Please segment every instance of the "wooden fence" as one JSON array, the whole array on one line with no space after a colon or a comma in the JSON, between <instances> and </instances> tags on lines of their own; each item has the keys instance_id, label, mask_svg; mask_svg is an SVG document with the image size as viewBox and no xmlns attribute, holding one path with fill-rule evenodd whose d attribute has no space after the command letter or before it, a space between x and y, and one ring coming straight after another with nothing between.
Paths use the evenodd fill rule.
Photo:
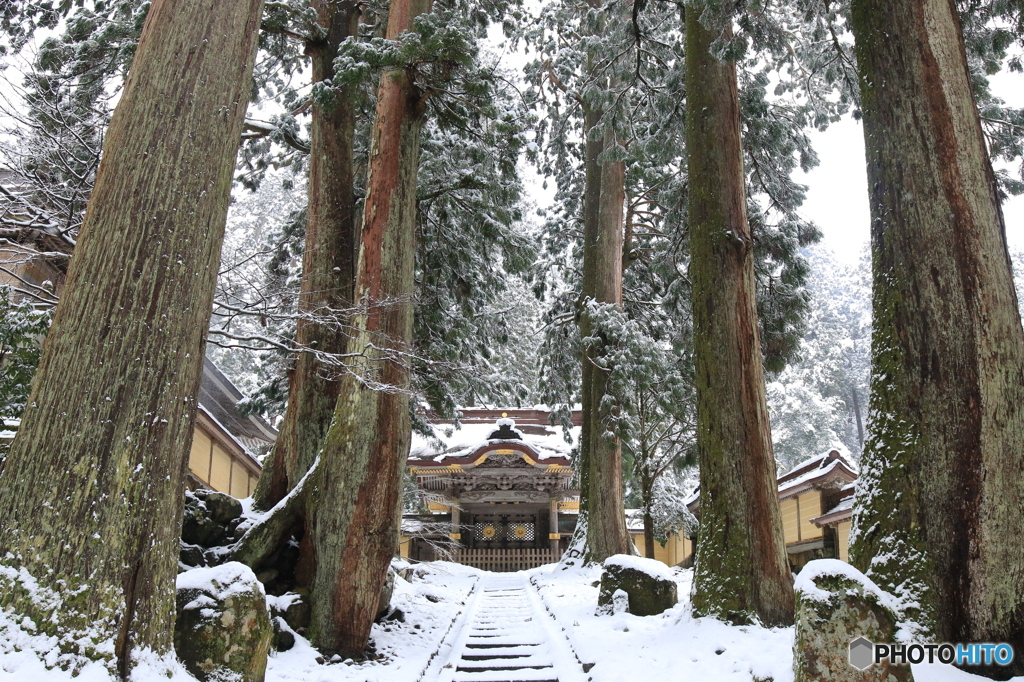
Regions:
<instances>
[{"instance_id":1,"label":"wooden fence","mask_svg":"<svg viewBox=\"0 0 1024 682\"><path fill-rule=\"evenodd\" d=\"M546 564L557 562L560 558L560 553L547 549L460 549L455 552L454 562L486 570L497 572L509 572L533 568Z\"/></svg>"}]
</instances>

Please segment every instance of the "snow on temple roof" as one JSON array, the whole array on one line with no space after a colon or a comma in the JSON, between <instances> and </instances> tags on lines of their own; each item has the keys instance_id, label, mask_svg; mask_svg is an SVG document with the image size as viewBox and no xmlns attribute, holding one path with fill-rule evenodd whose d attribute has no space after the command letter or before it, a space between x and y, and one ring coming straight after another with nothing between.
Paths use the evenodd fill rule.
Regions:
<instances>
[{"instance_id":1,"label":"snow on temple roof","mask_svg":"<svg viewBox=\"0 0 1024 682\"><path fill-rule=\"evenodd\" d=\"M489 441L488 438L496 429L495 421L487 423L463 423L459 429L454 424L436 424L431 426L438 441L433 441L417 433L413 433L409 459L431 459L438 462L451 457L462 457L468 455L489 443L506 441ZM524 443L536 452L539 460L554 457L568 457L579 438L580 427L573 427L569 433L572 443L565 442L562 427L546 427L543 434L527 433L515 428L521 439L507 441ZM512 421L510 418L501 421Z\"/></svg>"},{"instance_id":2,"label":"snow on temple roof","mask_svg":"<svg viewBox=\"0 0 1024 682\"><path fill-rule=\"evenodd\" d=\"M848 456L835 448L829 451L804 460L778 478L778 492L780 500L790 497L814 486L818 482L826 483L835 479L851 481L857 478L858 468ZM699 487L685 499L684 504L693 511L693 505L699 501Z\"/></svg>"},{"instance_id":3,"label":"snow on temple roof","mask_svg":"<svg viewBox=\"0 0 1024 682\"><path fill-rule=\"evenodd\" d=\"M821 454L804 461L794 467L788 472L779 477L778 488L780 499L787 497L834 472L838 474L842 471L845 477L857 477L857 468L848 457L843 455L839 450L833 449L826 453Z\"/></svg>"}]
</instances>

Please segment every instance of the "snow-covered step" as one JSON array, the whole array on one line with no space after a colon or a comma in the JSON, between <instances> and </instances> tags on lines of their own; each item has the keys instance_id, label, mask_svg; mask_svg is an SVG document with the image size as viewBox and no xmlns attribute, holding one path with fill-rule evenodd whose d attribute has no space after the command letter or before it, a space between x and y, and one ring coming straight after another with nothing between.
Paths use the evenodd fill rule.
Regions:
<instances>
[{"instance_id":1,"label":"snow-covered step","mask_svg":"<svg viewBox=\"0 0 1024 682\"><path fill-rule=\"evenodd\" d=\"M439 668L432 666L423 677L423 682L582 682L587 678L563 634L544 610L533 588L523 574L485 574L482 578L462 626L452 642L447 660Z\"/></svg>"}]
</instances>

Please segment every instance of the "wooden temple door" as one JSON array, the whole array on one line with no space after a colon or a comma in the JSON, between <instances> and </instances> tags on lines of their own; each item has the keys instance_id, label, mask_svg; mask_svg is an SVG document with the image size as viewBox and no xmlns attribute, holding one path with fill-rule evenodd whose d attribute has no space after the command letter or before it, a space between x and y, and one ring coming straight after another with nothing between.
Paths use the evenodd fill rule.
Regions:
<instances>
[{"instance_id":1,"label":"wooden temple door","mask_svg":"<svg viewBox=\"0 0 1024 682\"><path fill-rule=\"evenodd\" d=\"M536 514L496 514L492 515L475 515L474 520L473 534L474 548L479 549L525 549L537 547L538 529Z\"/></svg>"}]
</instances>

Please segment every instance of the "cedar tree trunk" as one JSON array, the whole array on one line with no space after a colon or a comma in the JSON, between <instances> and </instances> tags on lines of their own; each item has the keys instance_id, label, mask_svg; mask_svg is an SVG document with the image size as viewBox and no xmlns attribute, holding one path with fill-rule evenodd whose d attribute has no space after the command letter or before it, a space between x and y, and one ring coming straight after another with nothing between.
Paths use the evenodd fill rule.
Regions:
<instances>
[{"instance_id":1,"label":"cedar tree trunk","mask_svg":"<svg viewBox=\"0 0 1024 682\"><path fill-rule=\"evenodd\" d=\"M700 470L700 528L693 591L694 612L742 623L757 618L766 625L792 624L794 609L792 579L784 546L775 467L766 402L755 300L752 239L747 219L735 64L719 61L709 51L719 32L703 26L695 9L686 12L687 146L689 183L690 277L692 283L697 403L697 445Z\"/></svg>"},{"instance_id":2,"label":"cedar tree trunk","mask_svg":"<svg viewBox=\"0 0 1024 682\"><path fill-rule=\"evenodd\" d=\"M296 341L301 347L336 355L345 353L347 338L342 326L348 323L341 312L351 308L355 278L356 241L354 212L353 151L355 128L354 93L348 90L337 93L330 102L314 101L312 115L308 201ZM285 417L272 455L268 459L254 495L257 508L268 509L279 503L308 471L321 448L332 419L339 394L341 370L317 359L313 352L300 352L290 376L289 397ZM313 0L325 37L305 47L311 62L313 84L333 79L333 62L343 39L355 35L360 11L356 3L338 0Z\"/></svg>"},{"instance_id":3,"label":"cedar tree trunk","mask_svg":"<svg viewBox=\"0 0 1024 682\"><path fill-rule=\"evenodd\" d=\"M625 521L621 444L617 436L611 436L610 412L602 403L607 390L607 371L596 366L593 361L603 353L600 349L584 349L583 366L588 385L582 396L582 411L587 434L581 437L581 447L586 449L586 466L588 474L588 504L586 560L600 562L612 555L633 553ZM583 300L621 305L622 287L622 247L625 164L621 161L600 163L596 155L592 160L589 153L587 160L596 167L587 169L587 193L585 205L589 214L585 223L583 265ZM581 317L581 335L585 337L595 333L585 310ZM612 133L605 133L603 141L593 149L604 151L617 143ZM597 177L597 198L593 197L591 182ZM593 216L594 202L597 209Z\"/></svg>"},{"instance_id":4,"label":"cedar tree trunk","mask_svg":"<svg viewBox=\"0 0 1024 682\"><path fill-rule=\"evenodd\" d=\"M425 116L425 98L405 70L382 74L371 146L356 291L360 306L366 306L354 319L349 351L366 353L366 363L354 370L363 376L345 375L332 424L322 452L323 461L311 498L319 503L308 525L317 561L311 591L311 639L324 654L358 655L365 649L389 563L396 550L400 528L401 477L412 438L409 411L410 368L407 355L412 343L417 172L421 130ZM392 0L386 37L393 40L410 27L415 17L430 10L430 0Z\"/></svg>"},{"instance_id":5,"label":"cedar tree trunk","mask_svg":"<svg viewBox=\"0 0 1024 682\"><path fill-rule=\"evenodd\" d=\"M565 557L574 559L578 556L587 559L588 543L589 511L591 499L590 487L591 435L595 430L600 433L597 412L591 408L595 367L589 359L591 353L584 348L581 369L581 428L578 460L576 465L580 494L580 504L577 523ZM603 137L592 137L585 132L595 129L601 118L601 111L584 106L584 165L585 179L583 203L584 249L587 249L587 235L596 234L599 218L601 190L601 169L598 159L604 147ZM587 315L582 312L578 315L581 339L591 335L592 326ZM588 284L584 280L581 300L585 301L589 297Z\"/></svg>"},{"instance_id":6,"label":"cedar tree trunk","mask_svg":"<svg viewBox=\"0 0 1024 682\"><path fill-rule=\"evenodd\" d=\"M654 544L655 540L654 529L654 522L653 517L650 511L650 505L652 494L648 493L645 501L645 505L643 517L643 521L645 545L645 558L655 559L655 553Z\"/></svg>"},{"instance_id":7,"label":"cedar tree trunk","mask_svg":"<svg viewBox=\"0 0 1024 682\"><path fill-rule=\"evenodd\" d=\"M132 653L148 647L159 654L170 652L183 483L236 154L250 87L262 0L155 0L148 14L123 94L112 118L85 220L18 435L0 474L0 557L22 575L0 577L0 605L32 619L43 632L59 637L64 649L109 662L123 678L131 671ZM40 594L31 594L27 575L38 581ZM58 607L44 597L48 594L63 600Z\"/></svg>"},{"instance_id":8,"label":"cedar tree trunk","mask_svg":"<svg viewBox=\"0 0 1024 682\"><path fill-rule=\"evenodd\" d=\"M1024 673L1024 562L1024 396L1024 339L1012 277L996 184L974 100L956 4L951 0L854 0L852 18L861 83L872 217L873 307L871 430L863 456L851 553L854 563L881 585L921 604L921 613L908 612L938 641L1011 642L1019 654L1012 670L988 671L996 676Z\"/></svg>"}]
</instances>

